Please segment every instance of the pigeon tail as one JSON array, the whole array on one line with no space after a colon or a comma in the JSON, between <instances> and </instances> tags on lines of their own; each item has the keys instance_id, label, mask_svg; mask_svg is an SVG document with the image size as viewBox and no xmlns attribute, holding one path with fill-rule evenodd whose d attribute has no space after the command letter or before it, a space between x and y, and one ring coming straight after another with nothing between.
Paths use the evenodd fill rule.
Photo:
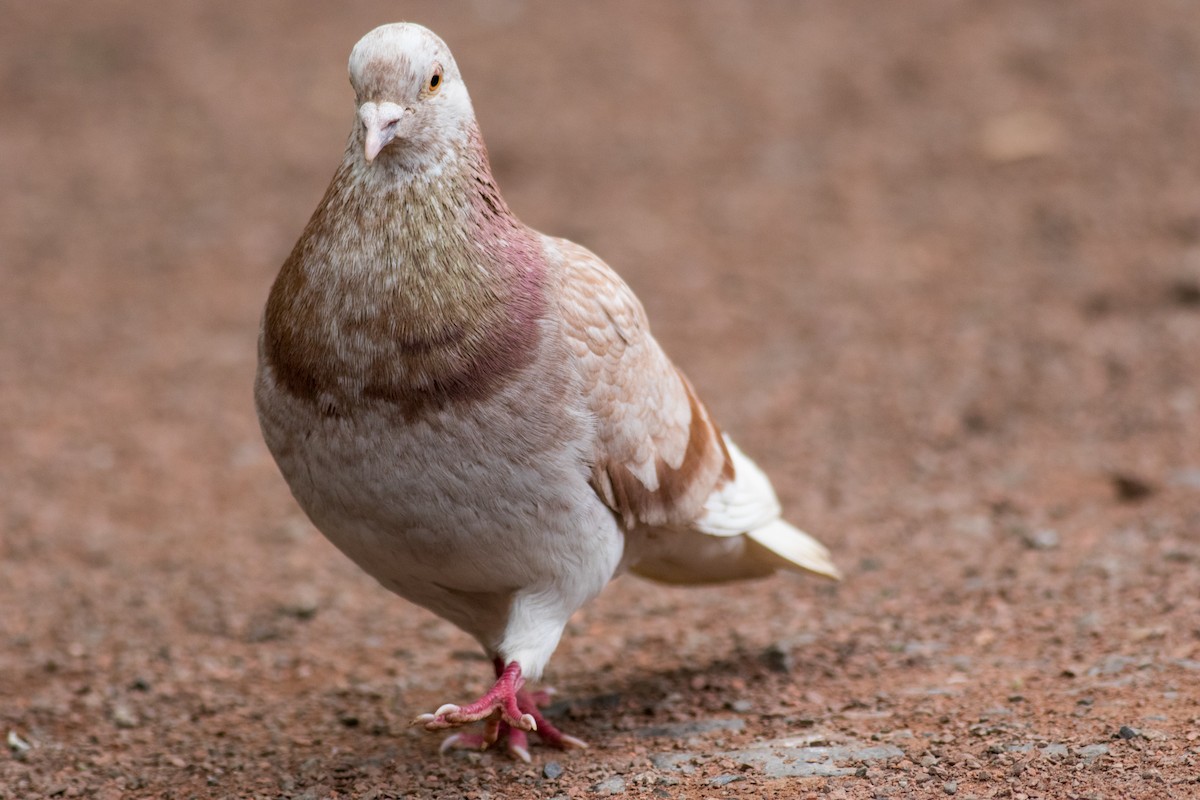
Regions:
<instances>
[{"instance_id":1,"label":"pigeon tail","mask_svg":"<svg viewBox=\"0 0 1200 800\"><path fill-rule=\"evenodd\" d=\"M805 570L836 580L841 580L841 573L834 564L827 548L810 535L786 522L779 519L748 532L746 536L763 551L762 556L780 568L796 571Z\"/></svg>"}]
</instances>

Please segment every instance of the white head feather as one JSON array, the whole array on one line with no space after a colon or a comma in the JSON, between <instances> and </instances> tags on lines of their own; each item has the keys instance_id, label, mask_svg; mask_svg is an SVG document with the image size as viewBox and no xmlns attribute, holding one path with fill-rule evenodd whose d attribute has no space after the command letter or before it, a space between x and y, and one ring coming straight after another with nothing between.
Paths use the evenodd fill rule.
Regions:
<instances>
[{"instance_id":1,"label":"white head feather","mask_svg":"<svg viewBox=\"0 0 1200 800\"><path fill-rule=\"evenodd\" d=\"M475 129L474 111L454 58L443 41L428 29L414 23L395 23L377 27L362 38L352 50L348 65L351 84L355 91L358 114L355 131L364 160L368 163L383 155L409 169L441 163L449 153L467 142Z\"/></svg>"}]
</instances>

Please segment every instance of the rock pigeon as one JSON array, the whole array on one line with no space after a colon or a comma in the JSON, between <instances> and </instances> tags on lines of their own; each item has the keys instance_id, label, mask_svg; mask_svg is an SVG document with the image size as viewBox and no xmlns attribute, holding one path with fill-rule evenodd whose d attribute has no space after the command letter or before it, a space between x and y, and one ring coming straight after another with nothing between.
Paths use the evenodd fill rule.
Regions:
<instances>
[{"instance_id":1,"label":"rock pigeon","mask_svg":"<svg viewBox=\"0 0 1200 800\"><path fill-rule=\"evenodd\" d=\"M769 479L719 429L689 383L652 337L643 308L626 284L599 258L578 244L538 233L516 219L497 188L463 78L446 44L424 26L404 23L377 27L355 44L348 63L357 111L341 165L271 288L261 327L255 399L264 438L298 503L324 535L386 588L452 622L478 640L495 665L496 683L482 698L464 705L446 704L414 721L433 731L483 721L483 733L456 733L442 747L486 747L498 743L528 761L528 731L549 745L566 748L584 743L561 732L538 711L549 695L525 689L525 680L539 680L570 616L624 570L671 584L715 583L792 569L839 577L825 546L784 521Z\"/></svg>"}]
</instances>

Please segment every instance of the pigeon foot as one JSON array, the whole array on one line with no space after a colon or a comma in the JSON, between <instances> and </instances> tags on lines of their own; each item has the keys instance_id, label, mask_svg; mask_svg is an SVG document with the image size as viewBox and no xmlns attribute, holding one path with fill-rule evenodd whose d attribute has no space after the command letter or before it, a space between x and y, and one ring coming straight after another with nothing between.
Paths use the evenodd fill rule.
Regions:
<instances>
[{"instance_id":1,"label":"pigeon foot","mask_svg":"<svg viewBox=\"0 0 1200 800\"><path fill-rule=\"evenodd\" d=\"M481 733L456 732L442 742L440 749L443 753L451 749L487 750L500 744L509 755L527 763L530 759L528 732L534 732L543 744L563 750L587 748L587 744L582 740L564 733L543 716L539 707L549 703L553 690L529 692L522 688L524 681L518 664L514 662L506 666L497 660L495 665L498 677L492 688L480 699L466 706L445 704L432 713L420 715L413 721L432 731L483 721L484 727Z\"/></svg>"}]
</instances>

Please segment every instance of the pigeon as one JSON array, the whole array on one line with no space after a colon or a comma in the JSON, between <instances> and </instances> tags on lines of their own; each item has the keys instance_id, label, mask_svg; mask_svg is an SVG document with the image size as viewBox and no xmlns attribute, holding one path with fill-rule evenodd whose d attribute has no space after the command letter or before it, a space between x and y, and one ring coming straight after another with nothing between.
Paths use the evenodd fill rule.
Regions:
<instances>
[{"instance_id":1,"label":"pigeon","mask_svg":"<svg viewBox=\"0 0 1200 800\"><path fill-rule=\"evenodd\" d=\"M259 336L255 402L265 441L298 504L326 538L386 588L444 618L475 638L494 664L496 683L473 703L445 704L414 721L430 730L457 729L442 747L497 748L528 762L531 731L548 747L581 748L584 742L559 730L540 712L550 694L525 687L540 678L571 616L624 571L669 584L704 584L763 577L782 569L840 577L829 553L817 540L786 522L769 479L718 427L685 376L673 365L651 334L644 309L630 289L606 263L579 244L541 234L518 221L497 188L466 86L451 52L438 36L418 24L396 23L372 29L353 47L348 65L357 110L341 165L270 289ZM475 734L459 726L483 722Z\"/></svg>"}]
</instances>

